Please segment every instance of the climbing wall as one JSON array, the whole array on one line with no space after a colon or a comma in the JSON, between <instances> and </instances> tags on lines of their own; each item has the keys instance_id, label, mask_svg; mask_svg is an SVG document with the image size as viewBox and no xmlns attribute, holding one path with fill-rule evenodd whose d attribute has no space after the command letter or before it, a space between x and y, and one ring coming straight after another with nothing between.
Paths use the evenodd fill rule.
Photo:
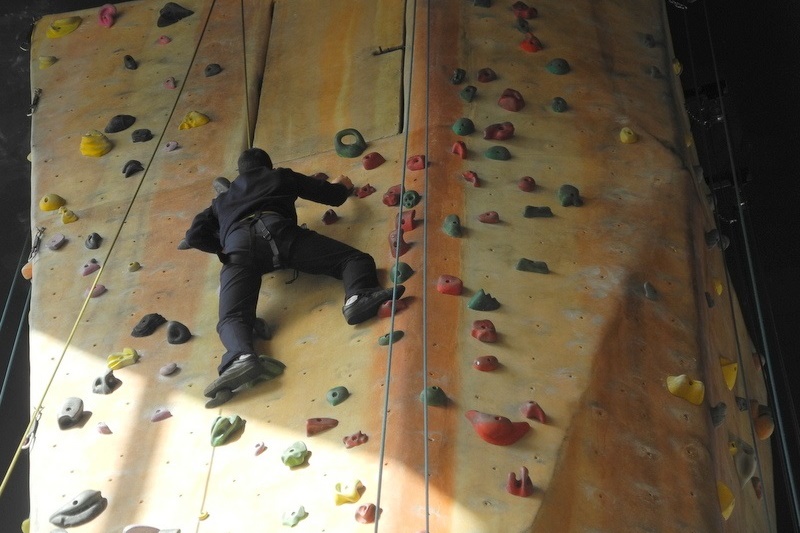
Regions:
<instances>
[{"instance_id":1,"label":"climbing wall","mask_svg":"<svg viewBox=\"0 0 800 533\"><path fill-rule=\"evenodd\" d=\"M46 228L33 267L31 398L40 417L26 448L31 457L31 532L52 531L51 516L63 507L72 516L102 497L107 507L75 531L120 531L132 524L210 533L250 531L367 531L769 531L774 528L769 414L758 355L754 355L725 272L721 246L703 188L691 172L692 152L674 97L680 94L660 1L543 2L537 14L509 2L295 1L194 0L180 3L193 13L165 27L156 24L164 4L148 1L119 3L113 27L99 25L97 10L44 17L37 25L32 48L32 87L43 89L33 120L33 227ZM240 392L222 407L206 409L202 390L215 376L222 348L216 336L217 258L179 245L192 217L211 202L214 177L235 178L235 160L252 137L281 167L354 179L359 193L322 220L329 207L298 201L301 223L373 254L386 287L401 277L407 290L390 315L352 328L342 321L340 281L283 271L264 276L258 312L271 331L258 349L286 364L284 375ZM122 114L136 117L129 129L105 134L112 149L100 157L84 156L113 117ZM238 417L246 423L220 446L212 446L212 425ZM82 399L84 413L63 430L58 415L70 397ZM337 155L333 140L354 144L353 128L368 144L356 158ZM130 333L151 312L170 320L142 338ZM92 392L112 363L119 384L108 394ZM336 418L337 426L307 436L308 419ZM192 331L188 342L172 344L178 322ZM56 203L63 196L67 212L41 210L39 200ZM149 128L154 138L134 143L132 131ZM376 525L358 525L370 519L370 504L381 508ZM80 26L65 35L66 17L79 17ZM143 169L125 178L130 160L140 161ZM401 243L390 237L402 218ZM82 274L93 258L101 269Z\"/></svg>"}]
</instances>

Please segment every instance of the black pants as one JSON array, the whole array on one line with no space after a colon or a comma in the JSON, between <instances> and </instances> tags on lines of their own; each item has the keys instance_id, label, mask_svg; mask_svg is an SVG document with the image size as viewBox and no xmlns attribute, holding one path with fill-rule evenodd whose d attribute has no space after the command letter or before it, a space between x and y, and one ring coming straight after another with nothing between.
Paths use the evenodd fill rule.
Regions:
<instances>
[{"instance_id":1,"label":"black pants","mask_svg":"<svg viewBox=\"0 0 800 533\"><path fill-rule=\"evenodd\" d=\"M240 354L255 353L253 342L253 329L263 274L272 271L273 249L264 237L255 235L250 238L251 253L237 254L237 260L223 265L220 273L219 318L217 331L226 350L218 369L221 374ZM278 247L282 268L295 269L303 273L327 275L343 281L345 300L353 295L379 286L374 259L369 255L343 243L286 221L270 224L266 224ZM253 231L252 226L244 225L239 235L248 235L243 231ZM252 260L242 260L243 256Z\"/></svg>"}]
</instances>

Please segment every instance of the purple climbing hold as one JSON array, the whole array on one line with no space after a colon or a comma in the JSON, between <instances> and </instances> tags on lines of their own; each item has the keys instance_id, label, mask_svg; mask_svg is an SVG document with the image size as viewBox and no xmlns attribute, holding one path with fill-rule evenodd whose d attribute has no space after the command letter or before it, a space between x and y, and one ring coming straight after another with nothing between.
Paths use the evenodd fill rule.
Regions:
<instances>
[{"instance_id":1,"label":"purple climbing hold","mask_svg":"<svg viewBox=\"0 0 800 533\"><path fill-rule=\"evenodd\" d=\"M159 408L151 416L150 420L153 422L157 422L165 420L172 416L171 412L167 409L163 409Z\"/></svg>"},{"instance_id":2,"label":"purple climbing hold","mask_svg":"<svg viewBox=\"0 0 800 533\"><path fill-rule=\"evenodd\" d=\"M88 289L85 295L90 297L94 298L98 297L106 292L107 290L105 286L101 284L97 284L92 288Z\"/></svg>"},{"instance_id":3,"label":"purple climbing hold","mask_svg":"<svg viewBox=\"0 0 800 533\"><path fill-rule=\"evenodd\" d=\"M159 326L167 322L167 320L161 315L157 313L149 313L140 319L140 320L131 332L131 336L136 337L143 337L151 335Z\"/></svg>"},{"instance_id":4,"label":"purple climbing hold","mask_svg":"<svg viewBox=\"0 0 800 533\"><path fill-rule=\"evenodd\" d=\"M94 257L90 261L83 265L81 269L81 273L84 277L100 269L100 266L98 262Z\"/></svg>"},{"instance_id":5,"label":"purple climbing hold","mask_svg":"<svg viewBox=\"0 0 800 533\"><path fill-rule=\"evenodd\" d=\"M53 250L57 250L61 248L67 241L66 237L62 233L57 233L50 238L45 244L48 249Z\"/></svg>"},{"instance_id":6,"label":"purple climbing hold","mask_svg":"<svg viewBox=\"0 0 800 533\"><path fill-rule=\"evenodd\" d=\"M180 146L177 141L167 141L169 142L165 143L164 150L168 152L174 151L180 148Z\"/></svg>"}]
</instances>

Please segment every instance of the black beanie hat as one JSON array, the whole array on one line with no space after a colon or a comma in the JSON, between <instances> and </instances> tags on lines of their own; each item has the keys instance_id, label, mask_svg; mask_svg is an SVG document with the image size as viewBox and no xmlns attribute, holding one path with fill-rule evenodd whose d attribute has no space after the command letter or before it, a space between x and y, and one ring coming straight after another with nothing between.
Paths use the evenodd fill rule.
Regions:
<instances>
[{"instance_id":1,"label":"black beanie hat","mask_svg":"<svg viewBox=\"0 0 800 533\"><path fill-rule=\"evenodd\" d=\"M237 166L240 173L248 172L257 168L264 167L272 170L272 163L268 154L263 150L259 148L251 148L244 151L238 159Z\"/></svg>"}]
</instances>

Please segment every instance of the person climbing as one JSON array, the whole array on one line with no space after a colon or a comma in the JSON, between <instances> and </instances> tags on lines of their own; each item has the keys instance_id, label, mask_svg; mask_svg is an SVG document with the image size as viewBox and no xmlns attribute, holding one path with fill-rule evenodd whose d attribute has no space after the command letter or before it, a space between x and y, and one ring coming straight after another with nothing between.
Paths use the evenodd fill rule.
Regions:
<instances>
[{"instance_id":1,"label":"person climbing","mask_svg":"<svg viewBox=\"0 0 800 533\"><path fill-rule=\"evenodd\" d=\"M256 311L263 274L282 269L293 269L302 273L327 275L343 281L345 297L342 312L347 323L353 326L374 317L383 303L402 296L405 287L400 284L386 290L379 285L375 262L371 256L348 245L298 225L295 201L300 198L332 206L342 205L351 194L354 188L350 178L344 176L328 181L313 178L286 168L274 168L268 153L259 148L249 148L238 157L238 176L226 187L221 187L210 206L196 215L185 236L188 245L204 252L217 254L222 264L220 275L218 335L226 351L218 368L219 376L204 391L204 395L212 399L206 406L212 407L230 399L234 390L264 375L266 370L255 353L253 342L253 331L256 324Z\"/></svg>"}]
</instances>

